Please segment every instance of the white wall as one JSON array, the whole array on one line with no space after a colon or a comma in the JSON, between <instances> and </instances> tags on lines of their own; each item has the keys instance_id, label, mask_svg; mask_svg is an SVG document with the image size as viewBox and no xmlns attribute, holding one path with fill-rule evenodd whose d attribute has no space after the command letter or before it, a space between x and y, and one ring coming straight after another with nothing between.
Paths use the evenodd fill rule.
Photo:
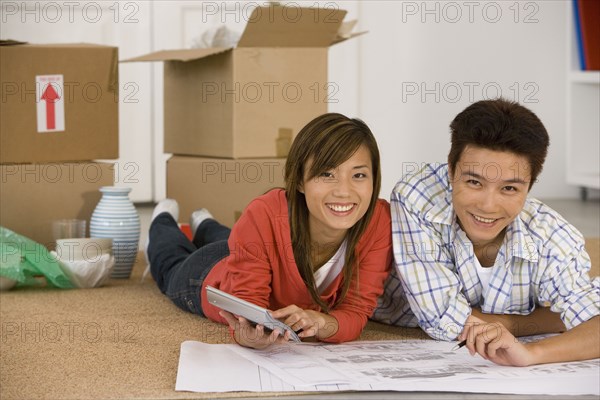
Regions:
<instances>
[{"instance_id":1,"label":"white wall","mask_svg":"<svg viewBox=\"0 0 600 400\"><path fill-rule=\"evenodd\" d=\"M551 137L551 146L545 168L531 195L542 197L576 197L577 189L566 184L565 163L565 34L564 1L512 2L450 2L374 1L363 4L360 12L361 26L371 31L360 40L361 55L360 114L372 127L377 136L382 153L383 182L382 197L386 197L403 170L424 162L445 160L449 147L449 124L455 115L472 102L501 94L507 98L520 101L535 112L545 124Z\"/></svg>"}]
</instances>

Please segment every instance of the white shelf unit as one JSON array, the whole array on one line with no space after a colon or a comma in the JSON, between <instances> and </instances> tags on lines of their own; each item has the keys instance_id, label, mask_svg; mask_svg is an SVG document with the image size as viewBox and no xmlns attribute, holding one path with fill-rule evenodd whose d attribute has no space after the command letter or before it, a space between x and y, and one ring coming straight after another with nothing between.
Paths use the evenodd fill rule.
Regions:
<instances>
[{"instance_id":1,"label":"white shelf unit","mask_svg":"<svg viewBox=\"0 0 600 400\"><path fill-rule=\"evenodd\" d=\"M582 71L580 67L577 43L576 28L572 1L565 2L567 22L567 56L566 119L567 183L581 187L581 196L583 200L587 199L588 189L600 189L600 71Z\"/></svg>"}]
</instances>

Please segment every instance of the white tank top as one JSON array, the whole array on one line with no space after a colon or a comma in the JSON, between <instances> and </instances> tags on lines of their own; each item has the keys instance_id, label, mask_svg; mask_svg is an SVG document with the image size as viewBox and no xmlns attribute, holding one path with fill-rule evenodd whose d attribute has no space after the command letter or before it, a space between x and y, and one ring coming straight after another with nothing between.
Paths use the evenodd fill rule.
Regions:
<instances>
[{"instance_id":1,"label":"white tank top","mask_svg":"<svg viewBox=\"0 0 600 400\"><path fill-rule=\"evenodd\" d=\"M491 278L493 267L483 268L476 256L474 257L477 274L479 278L482 285L482 297L485 298L487 294L489 287L489 283Z\"/></svg>"},{"instance_id":2,"label":"white tank top","mask_svg":"<svg viewBox=\"0 0 600 400\"><path fill-rule=\"evenodd\" d=\"M344 241L334 255L320 268L314 273L314 279L316 284L317 290L319 294L323 293L328 286L333 282L342 270L345 262L346 246L346 239Z\"/></svg>"}]
</instances>

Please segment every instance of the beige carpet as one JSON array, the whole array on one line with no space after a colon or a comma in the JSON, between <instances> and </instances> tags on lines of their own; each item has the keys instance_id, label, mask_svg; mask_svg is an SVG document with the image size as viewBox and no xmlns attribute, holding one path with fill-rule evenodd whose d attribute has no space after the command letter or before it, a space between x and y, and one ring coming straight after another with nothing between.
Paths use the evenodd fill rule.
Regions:
<instances>
[{"instance_id":1,"label":"beige carpet","mask_svg":"<svg viewBox=\"0 0 600 400\"><path fill-rule=\"evenodd\" d=\"M187 339L213 343L230 343L229 333L226 327L181 311L160 293L151 279L140 282L144 267L143 256L139 256L130 280L111 280L106 287L83 290L20 289L0 294L1 339L0 344L0 399L185 399L235 396L235 393L222 394L174 392L180 344ZM360 339L367 340L426 338L420 329L400 329L370 322ZM600 239L588 240L587 247L592 259L593 275L599 275ZM237 393L238 396L262 396L258 393Z\"/></svg>"}]
</instances>

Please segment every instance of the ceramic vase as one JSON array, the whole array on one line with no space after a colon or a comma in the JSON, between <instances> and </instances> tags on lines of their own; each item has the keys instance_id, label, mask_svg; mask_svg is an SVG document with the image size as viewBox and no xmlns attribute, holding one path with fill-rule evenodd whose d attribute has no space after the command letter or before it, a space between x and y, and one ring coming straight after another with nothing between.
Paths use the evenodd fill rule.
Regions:
<instances>
[{"instance_id":1,"label":"ceramic vase","mask_svg":"<svg viewBox=\"0 0 600 400\"><path fill-rule=\"evenodd\" d=\"M140 233L140 220L139 215L129 197L130 188L122 187L109 186L100 188L102 196L91 217L90 226L90 236L94 238L113 238L113 254L115 258L115 265L110 278L129 278L137 256Z\"/></svg>"}]
</instances>

